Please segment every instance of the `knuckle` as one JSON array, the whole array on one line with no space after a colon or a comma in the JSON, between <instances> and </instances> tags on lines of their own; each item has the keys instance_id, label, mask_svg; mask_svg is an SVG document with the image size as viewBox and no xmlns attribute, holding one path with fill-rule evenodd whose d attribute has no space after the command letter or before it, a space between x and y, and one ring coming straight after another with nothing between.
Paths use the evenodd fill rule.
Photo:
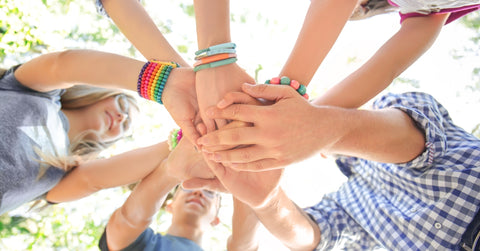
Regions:
<instances>
[{"instance_id":1,"label":"knuckle","mask_svg":"<svg viewBox=\"0 0 480 251\"><path fill-rule=\"evenodd\" d=\"M239 115L241 111L241 107L238 105L236 105L231 108L233 108L232 111L232 116L233 118L237 118Z\"/></svg>"},{"instance_id":2,"label":"knuckle","mask_svg":"<svg viewBox=\"0 0 480 251\"><path fill-rule=\"evenodd\" d=\"M251 159L251 155L249 151L245 150L240 150L240 158L243 160L247 161Z\"/></svg>"},{"instance_id":3,"label":"knuckle","mask_svg":"<svg viewBox=\"0 0 480 251\"><path fill-rule=\"evenodd\" d=\"M261 85L257 85L258 91L261 92L265 92L268 87L268 85L264 84L259 84Z\"/></svg>"},{"instance_id":4,"label":"knuckle","mask_svg":"<svg viewBox=\"0 0 480 251\"><path fill-rule=\"evenodd\" d=\"M264 167L261 161L256 161L258 162L253 163L253 166L254 170L261 171L265 168Z\"/></svg>"}]
</instances>

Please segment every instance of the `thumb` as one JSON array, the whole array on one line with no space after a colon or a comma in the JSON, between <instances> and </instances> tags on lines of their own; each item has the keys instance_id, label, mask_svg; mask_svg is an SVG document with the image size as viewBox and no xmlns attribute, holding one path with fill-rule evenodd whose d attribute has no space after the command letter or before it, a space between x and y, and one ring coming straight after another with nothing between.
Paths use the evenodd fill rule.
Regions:
<instances>
[{"instance_id":1,"label":"thumb","mask_svg":"<svg viewBox=\"0 0 480 251\"><path fill-rule=\"evenodd\" d=\"M198 149L199 146L196 144L197 140L200 136L199 132L197 131L195 126L192 121L186 120L181 122L180 121L179 125L182 130L183 135L192 143L194 144L197 149Z\"/></svg>"},{"instance_id":2,"label":"thumb","mask_svg":"<svg viewBox=\"0 0 480 251\"><path fill-rule=\"evenodd\" d=\"M246 93L256 98L261 98L266 100L275 101L280 99L289 98L296 94L294 89L289 86L283 85L277 85L261 84L251 85L253 84L244 83L242 86L242 90Z\"/></svg>"}]
</instances>

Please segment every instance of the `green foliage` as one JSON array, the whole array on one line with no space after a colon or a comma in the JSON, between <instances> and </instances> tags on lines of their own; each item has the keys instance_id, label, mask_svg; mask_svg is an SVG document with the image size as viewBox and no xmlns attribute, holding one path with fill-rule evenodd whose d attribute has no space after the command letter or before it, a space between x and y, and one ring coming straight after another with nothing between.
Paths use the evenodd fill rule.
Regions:
<instances>
[{"instance_id":1,"label":"green foliage","mask_svg":"<svg viewBox=\"0 0 480 251\"><path fill-rule=\"evenodd\" d=\"M411 87L418 88L420 87L420 85L419 81L415 79L411 79L398 77L399 78L394 79L392 86L395 85L399 84L406 85L410 85Z\"/></svg>"},{"instance_id":2,"label":"green foliage","mask_svg":"<svg viewBox=\"0 0 480 251\"><path fill-rule=\"evenodd\" d=\"M186 14L190 17L194 17L195 15L194 11L194 7L193 4L185 4L181 3L180 6L185 14Z\"/></svg>"}]
</instances>

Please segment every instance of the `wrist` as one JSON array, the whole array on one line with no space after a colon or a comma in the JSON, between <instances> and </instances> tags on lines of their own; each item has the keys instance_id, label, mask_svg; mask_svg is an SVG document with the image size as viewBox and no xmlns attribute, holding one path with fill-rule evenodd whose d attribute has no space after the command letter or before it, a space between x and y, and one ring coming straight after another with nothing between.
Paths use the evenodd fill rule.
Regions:
<instances>
[{"instance_id":1,"label":"wrist","mask_svg":"<svg viewBox=\"0 0 480 251\"><path fill-rule=\"evenodd\" d=\"M278 206L282 198L283 190L278 186L268 194L266 198L263 202L255 204L249 204L249 205L256 215L257 214L265 214L271 212L271 210L275 210Z\"/></svg>"}]
</instances>

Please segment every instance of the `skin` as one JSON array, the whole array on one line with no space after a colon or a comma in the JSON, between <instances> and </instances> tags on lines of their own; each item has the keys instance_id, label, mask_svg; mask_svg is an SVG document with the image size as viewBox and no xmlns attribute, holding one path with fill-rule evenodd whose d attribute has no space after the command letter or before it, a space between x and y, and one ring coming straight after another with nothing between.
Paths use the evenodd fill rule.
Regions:
<instances>
[{"instance_id":1,"label":"skin","mask_svg":"<svg viewBox=\"0 0 480 251\"><path fill-rule=\"evenodd\" d=\"M354 153L359 157L382 162L397 163L405 162L414 158L423 151L424 147L423 135L406 115L397 110L387 112L381 111L354 110L324 106L318 106L305 100L288 86L256 85L258 86L245 85L244 91L254 97L274 101L274 105L260 106L255 106L243 104L235 104L223 109L216 107L211 108L211 117L220 117L252 123L254 127L240 128L213 132L200 138L198 143L205 147L221 145L226 146L253 144L252 146L212 153L208 153L208 158L214 161L220 162L238 170L251 171L262 171L281 167L320 152L325 153L336 153L350 155ZM356 149L371 149L362 153ZM372 127L364 127L368 123ZM255 144L260 140L261 144Z\"/></svg>"},{"instance_id":2,"label":"skin","mask_svg":"<svg viewBox=\"0 0 480 251\"><path fill-rule=\"evenodd\" d=\"M205 114L207 108L215 104L227 93L233 91L239 91L242 83L246 82L251 83L255 83L254 79L235 63L227 65L198 71L195 78L197 96L200 114L208 132L214 131L217 128L223 127L228 121L221 119L213 120ZM215 45L230 42L229 0L216 0L214 4L211 0L195 0L194 3L198 46L200 50Z\"/></svg>"},{"instance_id":3,"label":"skin","mask_svg":"<svg viewBox=\"0 0 480 251\"><path fill-rule=\"evenodd\" d=\"M348 155L383 162L388 159L394 158L397 162L406 162L421 154L424 150L425 141L424 132L416 127L412 119L403 112L397 109L361 110L324 106L315 106L310 104L313 108L307 115L315 119L304 121L315 136L314 142L315 146L330 153ZM321 232L317 224L296 205L285 193L278 184L284 169L263 169L262 172L239 171L220 163L209 161L209 166L215 175L217 179L192 179L183 183L184 187L195 188L221 189L223 187L232 193L234 197L250 207L261 223L278 239L286 246L292 250L313 250L321 240ZM264 98L276 101L275 105L285 102L290 105L284 107L293 112L284 116L294 115L299 111L292 101L302 98L290 89L281 86L263 85L254 87L248 92L258 98ZM234 109L233 117L241 120L244 115L253 111L238 107ZM261 114L263 119L258 121L268 121L274 118L273 110ZM254 221L247 224L256 224ZM303 147L312 148L308 145Z\"/></svg>"},{"instance_id":4,"label":"skin","mask_svg":"<svg viewBox=\"0 0 480 251\"><path fill-rule=\"evenodd\" d=\"M141 52L143 56L149 60L154 59L162 61L173 61L179 64L183 68L178 68L173 70L169 78L175 78L180 81L167 82L166 88L163 95L163 102L165 107L175 121L182 129L186 138L193 142L200 136L195 127L194 122L200 121L199 110L195 88L195 75L192 68L168 42L139 1L135 0L102 0L102 3L109 16L130 42ZM173 84L175 88L171 90Z\"/></svg>"},{"instance_id":5,"label":"skin","mask_svg":"<svg viewBox=\"0 0 480 251\"><path fill-rule=\"evenodd\" d=\"M72 140L80 133L87 130L92 130L101 135L101 141L112 141L117 140L124 135L124 131L123 124L128 116L119 110L114 97L110 97L83 108L78 109L62 110L70 122L69 139Z\"/></svg>"}]
</instances>

